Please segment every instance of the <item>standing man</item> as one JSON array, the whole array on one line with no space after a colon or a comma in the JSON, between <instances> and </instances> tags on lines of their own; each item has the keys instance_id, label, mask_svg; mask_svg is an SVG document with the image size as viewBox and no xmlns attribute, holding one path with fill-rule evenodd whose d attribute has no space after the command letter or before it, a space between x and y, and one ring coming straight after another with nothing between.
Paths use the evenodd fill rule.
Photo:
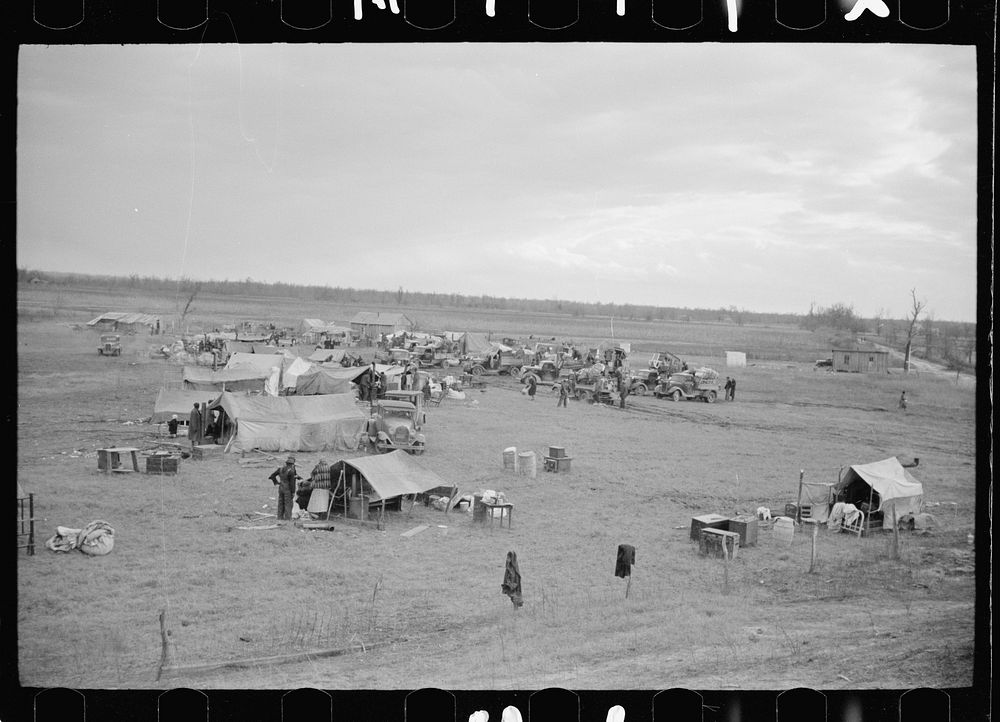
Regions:
<instances>
[{"instance_id":1,"label":"standing man","mask_svg":"<svg viewBox=\"0 0 1000 722\"><path fill-rule=\"evenodd\" d=\"M537 385L534 374L529 376L528 383L528 395L530 400L533 401L535 400L535 396L537 389Z\"/></svg>"},{"instance_id":2,"label":"standing man","mask_svg":"<svg viewBox=\"0 0 1000 722\"><path fill-rule=\"evenodd\" d=\"M557 407L566 407L569 393L568 388L568 380L564 379L560 383L559 394L559 398L557 403Z\"/></svg>"},{"instance_id":3,"label":"standing man","mask_svg":"<svg viewBox=\"0 0 1000 722\"><path fill-rule=\"evenodd\" d=\"M731 378L727 376L725 381L724 388L724 399L728 402L730 398Z\"/></svg>"},{"instance_id":4,"label":"standing man","mask_svg":"<svg viewBox=\"0 0 1000 722\"><path fill-rule=\"evenodd\" d=\"M900 398L898 402L898 408L905 412L907 407L906 392L904 389L901 394Z\"/></svg>"},{"instance_id":5,"label":"standing man","mask_svg":"<svg viewBox=\"0 0 1000 722\"><path fill-rule=\"evenodd\" d=\"M179 423L177 414L173 414L167 425L169 438L176 438L177 434L178 424Z\"/></svg>"},{"instance_id":6,"label":"standing man","mask_svg":"<svg viewBox=\"0 0 1000 722\"><path fill-rule=\"evenodd\" d=\"M623 411L626 406L626 398L629 394L629 381L625 374L619 373L619 385L620 407Z\"/></svg>"},{"instance_id":7,"label":"standing man","mask_svg":"<svg viewBox=\"0 0 1000 722\"><path fill-rule=\"evenodd\" d=\"M282 520L291 520L291 515L296 482L299 477L295 468L295 457L289 456L286 461L285 465L277 469L268 477L277 488L277 519Z\"/></svg>"},{"instance_id":8,"label":"standing man","mask_svg":"<svg viewBox=\"0 0 1000 722\"><path fill-rule=\"evenodd\" d=\"M730 384L729 395L729 401L735 401L736 378L731 378L729 384Z\"/></svg>"},{"instance_id":9,"label":"standing man","mask_svg":"<svg viewBox=\"0 0 1000 722\"><path fill-rule=\"evenodd\" d=\"M194 403L189 419L188 435L193 449L196 445L200 443L200 439L202 431L202 419L198 403Z\"/></svg>"}]
</instances>

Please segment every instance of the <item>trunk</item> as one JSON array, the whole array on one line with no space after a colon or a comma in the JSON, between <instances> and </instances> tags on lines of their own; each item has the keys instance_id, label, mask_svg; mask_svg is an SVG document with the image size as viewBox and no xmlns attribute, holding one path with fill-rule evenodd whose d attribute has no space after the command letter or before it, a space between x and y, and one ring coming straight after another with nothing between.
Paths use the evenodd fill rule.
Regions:
<instances>
[{"instance_id":1,"label":"trunk","mask_svg":"<svg viewBox=\"0 0 1000 722\"><path fill-rule=\"evenodd\" d=\"M905 350L903 368L904 372L908 372L909 368L910 360L911 347L911 343L909 340L906 345Z\"/></svg>"}]
</instances>

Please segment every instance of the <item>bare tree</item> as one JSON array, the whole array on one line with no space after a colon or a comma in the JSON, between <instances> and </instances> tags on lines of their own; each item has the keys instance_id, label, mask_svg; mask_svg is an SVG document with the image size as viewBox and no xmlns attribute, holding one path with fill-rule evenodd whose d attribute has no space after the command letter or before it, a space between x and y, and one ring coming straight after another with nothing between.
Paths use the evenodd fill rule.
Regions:
<instances>
[{"instance_id":1,"label":"bare tree","mask_svg":"<svg viewBox=\"0 0 1000 722\"><path fill-rule=\"evenodd\" d=\"M194 301L201 289L201 282L197 282L192 286L180 316L180 327L183 328L185 319L186 317L192 309Z\"/></svg>"},{"instance_id":2,"label":"bare tree","mask_svg":"<svg viewBox=\"0 0 1000 722\"><path fill-rule=\"evenodd\" d=\"M904 362L904 372L908 372L910 367L910 358L913 339L917 329L917 322L926 305L926 301L918 301L915 289L911 289L912 307L910 312L907 317L909 322L906 339Z\"/></svg>"}]
</instances>

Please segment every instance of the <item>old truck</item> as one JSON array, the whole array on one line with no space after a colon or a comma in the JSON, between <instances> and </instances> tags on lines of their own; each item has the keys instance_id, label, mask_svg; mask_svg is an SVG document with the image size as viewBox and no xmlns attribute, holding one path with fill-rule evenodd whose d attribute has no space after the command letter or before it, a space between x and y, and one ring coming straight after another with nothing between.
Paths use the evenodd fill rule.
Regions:
<instances>
[{"instance_id":1,"label":"old truck","mask_svg":"<svg viewBox=\"0 0 1000 722\"><path fill-rule=\"evenodd\" d=\"M653 393L658 398L669 398L674 401L697 399L710 403L714 403L718 396L720 389L717 372L711 369L705 368L695 371L690 371L677 373L662 378Z\"/></svg>"},{"instance_id":2,"label":"old truck","mask_svg":"<svg viewBox=\"0 0 1000 722\"><path fill-rule=\"evenodd\" d=\"M370 442L378 453L385 453L398 449L403 449L412 454L419 455L425 450L426 438L419 430L422 422L422 414L412 402L394 400L379 400L372 405L372 417L368 420L366 432Z\"/></svg>"},{"instance_id":3,"label":"old truck","mask_svg":"<svg viewBox=\"0 0 1000 722\"><path fill-rule=\"evenodd\" d=\"M466 357L461 364L463 372L477 376L489 373L510 374L516 378L520 375L520 370L525 364L523 350L494 347L481 356Z\"/></svg>"},{"instance_id":4,"label":"old truck","mask_svg":"<svg viewBox=\"0 0 1000 722\"><path fill-rule=\"evenodd\" d=\"M120 356L122 350L120 334L105 334L100 336L100 342L98 348L99 355L116 356Z\"/></svg>"}]
</instances>

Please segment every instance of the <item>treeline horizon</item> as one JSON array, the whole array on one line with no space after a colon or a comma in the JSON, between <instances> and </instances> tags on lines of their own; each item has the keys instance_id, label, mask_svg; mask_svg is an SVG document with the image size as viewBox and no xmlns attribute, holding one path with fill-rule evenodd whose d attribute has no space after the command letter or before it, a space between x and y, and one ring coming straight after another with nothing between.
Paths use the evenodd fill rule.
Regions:
<instances>
[{"instance_id":1,"label":"treeline horizon","mask_svg":"<svg viewBox=\"0 0 1000 722\"><path fill-rule=\"evenodd\" d=\"M814 305L802 313L759 312L737 307L698 308L506 297L501 296L409 291L401 287L394 291L336 286L322 286L258 281L251 278L240 280L197 280L185 278L175 279L135 274L124 276L46 271L17 267L17 283L24 283L37 279L57 286L76 286L114 290L142 290L183 294L252 295L256 297L293 298L342 304L411 307L429 306L449 308L558 314L576 317L595 316L637 321L667 321L725 323L758 325L775 324L795 325L812 330L825 327L856 333L879 333L879 329L907 321L878 315L868 318L857 316L850 305L839 302L825 308ZM974 335L975 324L967 322L935 321L939 333L949 326L950 336Z\"/></svg>"}]
</instances>

